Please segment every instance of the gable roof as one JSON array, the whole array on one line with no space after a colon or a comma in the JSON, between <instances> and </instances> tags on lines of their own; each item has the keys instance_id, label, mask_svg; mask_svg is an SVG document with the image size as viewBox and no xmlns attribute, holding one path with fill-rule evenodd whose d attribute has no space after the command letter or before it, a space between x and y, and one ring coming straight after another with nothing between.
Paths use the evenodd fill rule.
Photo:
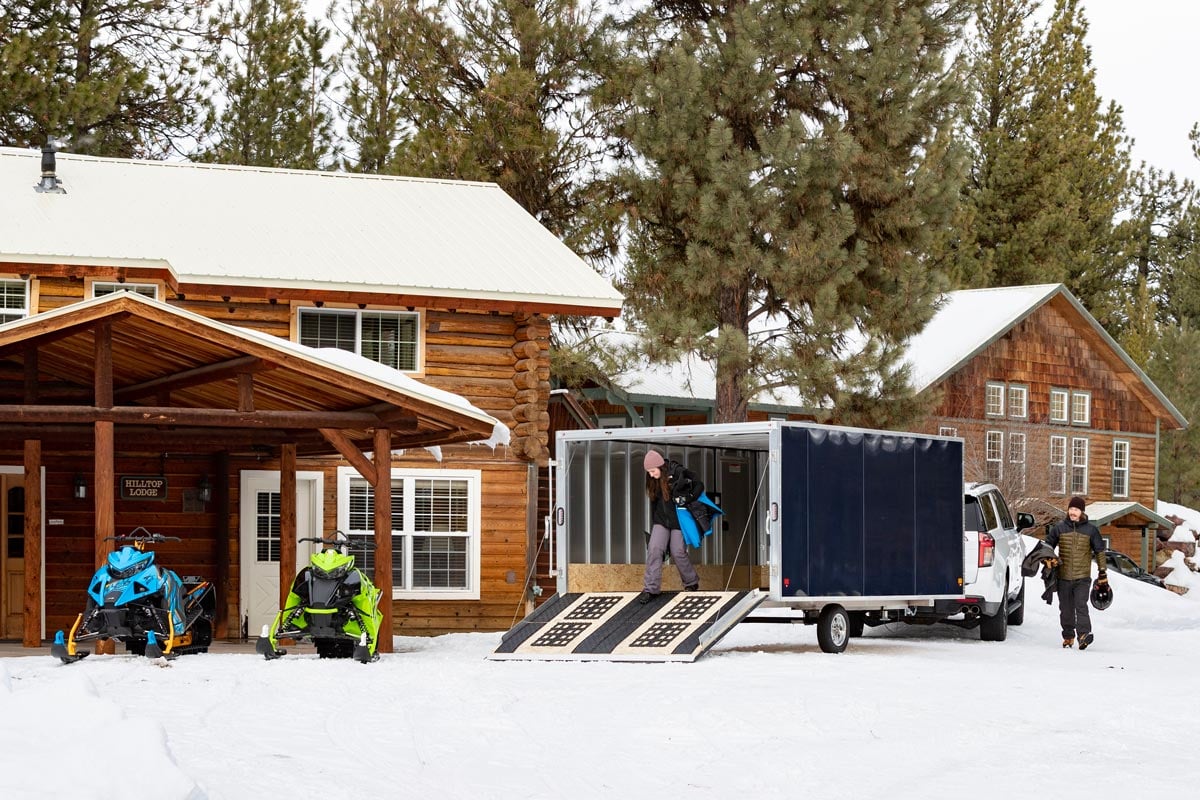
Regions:
<instances>
[{"instance_id":1,"label":"gable roof","mask_svg":"<svg viewBox=\"0 0 1200 800\"><path fill-rule=\"evenodd\" d=\"M333 452L335 448L317 434L320 429L339 429L347 439L370 440L370 429L395 424L395 446L423 446L472 441L507 444L508 427L459 396L433 387L349 351L311 348L263 333L236 327L130 292L117 292L0 325L0 366L18 359L23 365L33 350L39 383L55 393L78 390L74 405L51 399L45 413L59 415L75 424L83 413L111 414L118 422L171 426L170 409L205 409L224 426L261 430L265 428L292 429L307 436L307 452ZM96 368L94 331L101 322L110 326L114 408L107 411L90 407ZM17 379L15 395L0 397L0 422L36 424L21 418L30 405ZM242 411L245 389L239 375L252 374L252 410ZM159 407L155 402L164 390L169 391L171 407ZM220 446L219 435L207 443Z\"/></svg>"},{"instance_id":2,"label":"gable roof","mask_svg":"<svg viewBox=\"0 0 1200 800\"><path fill-rule=\"evenodd\" d=\"M1100 355L1128 382L1133 392L1161 418L1170 418L1179 429L1187 427L1187 420L1123 349L1062 283L954 291L947 293L937 313L921 332L910 340L904 357L912 370L912 386L919 392L929 388L959 369L1044 305L1051 303L1073 321L1083 335L1092 338Z\"/></svg>"},{"instance_id":3,"label":"gable roof","mask_svg":"<svg viewBox=\"0 0 1200 800\"><path fill-rule=\"evenodd\" d=\"M56 170L66 194L40 193L33 189L41 174L39 151L0 147L0 264L81 264L165 270L180 285L194 287L257 287L379 293L406 297L483 298L497 303L610 316L619 314L622 297L612 286L495 184L340 173L117 159L58 154Z\"/></svg>"}]
</instances>

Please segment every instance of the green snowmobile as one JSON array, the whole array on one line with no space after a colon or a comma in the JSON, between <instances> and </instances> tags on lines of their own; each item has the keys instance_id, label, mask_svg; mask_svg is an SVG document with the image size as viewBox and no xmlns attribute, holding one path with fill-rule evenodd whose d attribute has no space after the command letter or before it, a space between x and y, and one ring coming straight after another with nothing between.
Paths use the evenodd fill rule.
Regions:
<instances>
[{"instance_id":1,"label":"green snowmobile","mask_svg":"<svg viewBox=\"0 0 1200 800\"><path fill-rule=\"evenodd\" d=\"M318 542L325 548L310 557L310 564L301 570L294 580L284 608L279 613L271 626L263 626L262 636L257 640L256 650L269 660L284 655L286 651L278 648L279 639L312 640L320 658L352 658L363 663L377 660L377 646L382 614L379 608L380 592L367 575L355 566L355 557L348 553L349 541L338 538L339 531L331 538L303 538L298 541Z\"/></svg>"}]
</instances>

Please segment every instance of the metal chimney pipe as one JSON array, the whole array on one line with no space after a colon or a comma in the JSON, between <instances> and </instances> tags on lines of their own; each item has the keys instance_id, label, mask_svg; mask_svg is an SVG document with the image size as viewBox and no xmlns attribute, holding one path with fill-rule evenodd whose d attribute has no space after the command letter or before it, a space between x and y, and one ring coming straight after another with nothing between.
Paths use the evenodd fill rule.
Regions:
<instances>
[{"instance_id":1,"label":"metal chimney pipe","mask_svg":"<svg viewBox=\"0 0 1200 800\"><path fill-rule=\"evenodd\" d=\"M41 169L41 181L35 185L35 190L40 193L50 193L65 194L66 192L56 174L56 147L48 141L42 148Z\"/></svg>"}]
</instances>

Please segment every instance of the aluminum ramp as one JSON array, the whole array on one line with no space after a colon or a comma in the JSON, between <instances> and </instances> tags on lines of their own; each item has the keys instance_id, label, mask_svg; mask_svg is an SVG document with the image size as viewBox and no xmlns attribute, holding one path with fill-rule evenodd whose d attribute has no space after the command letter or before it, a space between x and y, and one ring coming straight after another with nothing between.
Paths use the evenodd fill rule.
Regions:
<instances>
[{"instance_id":1,"label":"aluminum ramp","mask_svg":"<svg viewBox=\"0 0 1200 800\"><path fill-rule=\"evenodd\" d=\"M660 662L672 661L691 662L703 654L767 597L767 592L757 590L730 592L715 591L663 592L645 605L638 604L636 592L595 592L555 595L503 636L500 646L487 658L495 660L578 660Z\"/></svg>"}]
</instances>

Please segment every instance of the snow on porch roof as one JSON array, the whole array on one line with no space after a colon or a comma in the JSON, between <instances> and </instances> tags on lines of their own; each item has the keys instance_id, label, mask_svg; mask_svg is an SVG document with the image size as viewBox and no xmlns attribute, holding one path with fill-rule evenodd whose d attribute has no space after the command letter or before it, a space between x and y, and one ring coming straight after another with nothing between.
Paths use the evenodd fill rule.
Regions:
<instances>
[{"instance_id":1,"label":"snow on porch roof","mask_svg":"<svg viewBox=\"0 0 1200 800\"><path fill-rule=\"evenodd\" d=\"M1168 530L1174 530L1175 524L1157 513L1136 502L1108 501L1101 501L1087 504L1085 512L1090 522L1099 527L1107 524L1126 515L1133 515L1144 519L1151 523L1148 527L1156 527Z\"/></svg>"},{"instance_id":2,"label":"snow on porch roof","mask_svg":"<svg viewBox=\"0 0 1200 800\"><path fill-rule=\"evenodd\" d=\"M259 287L465 298L580 309L577 313L619 314L622 296L602 277L495 184L325 172L130 160L57 154L57 172L66 194L34 192L41 171L38 151L0 147L0 217L5 223L0 245L1 263L80 264L170 269L180 283L230 287Z\"/></svg>"},{"instance_id":3,"label":"snow on porch roof","mask_svg":"<svg viewBox=\"0 0 1200 800\"><path fill-rule=\"evenodd\" d=\"M400 394L420 404L444 411L447 420L464 417L475 423L474 427L491 426L491 437L479 437L475 440L492 445L509 443L509 428L459 395L427 385L387 366L350 352L329 348L312 348L268 334L227 324L132 292L117 292L20 319L0 326L0 346L20 339L27 328L36 331L32 336L54 329L56 321L70 326L72 317L86 316L112 305L114 310L135 310L139 304L156 315L164 314L251 346L247 349L261 353L264 346L289 360L327 369L356 382L374 385L384 394Z\"/></svg>"}]
</instances>

